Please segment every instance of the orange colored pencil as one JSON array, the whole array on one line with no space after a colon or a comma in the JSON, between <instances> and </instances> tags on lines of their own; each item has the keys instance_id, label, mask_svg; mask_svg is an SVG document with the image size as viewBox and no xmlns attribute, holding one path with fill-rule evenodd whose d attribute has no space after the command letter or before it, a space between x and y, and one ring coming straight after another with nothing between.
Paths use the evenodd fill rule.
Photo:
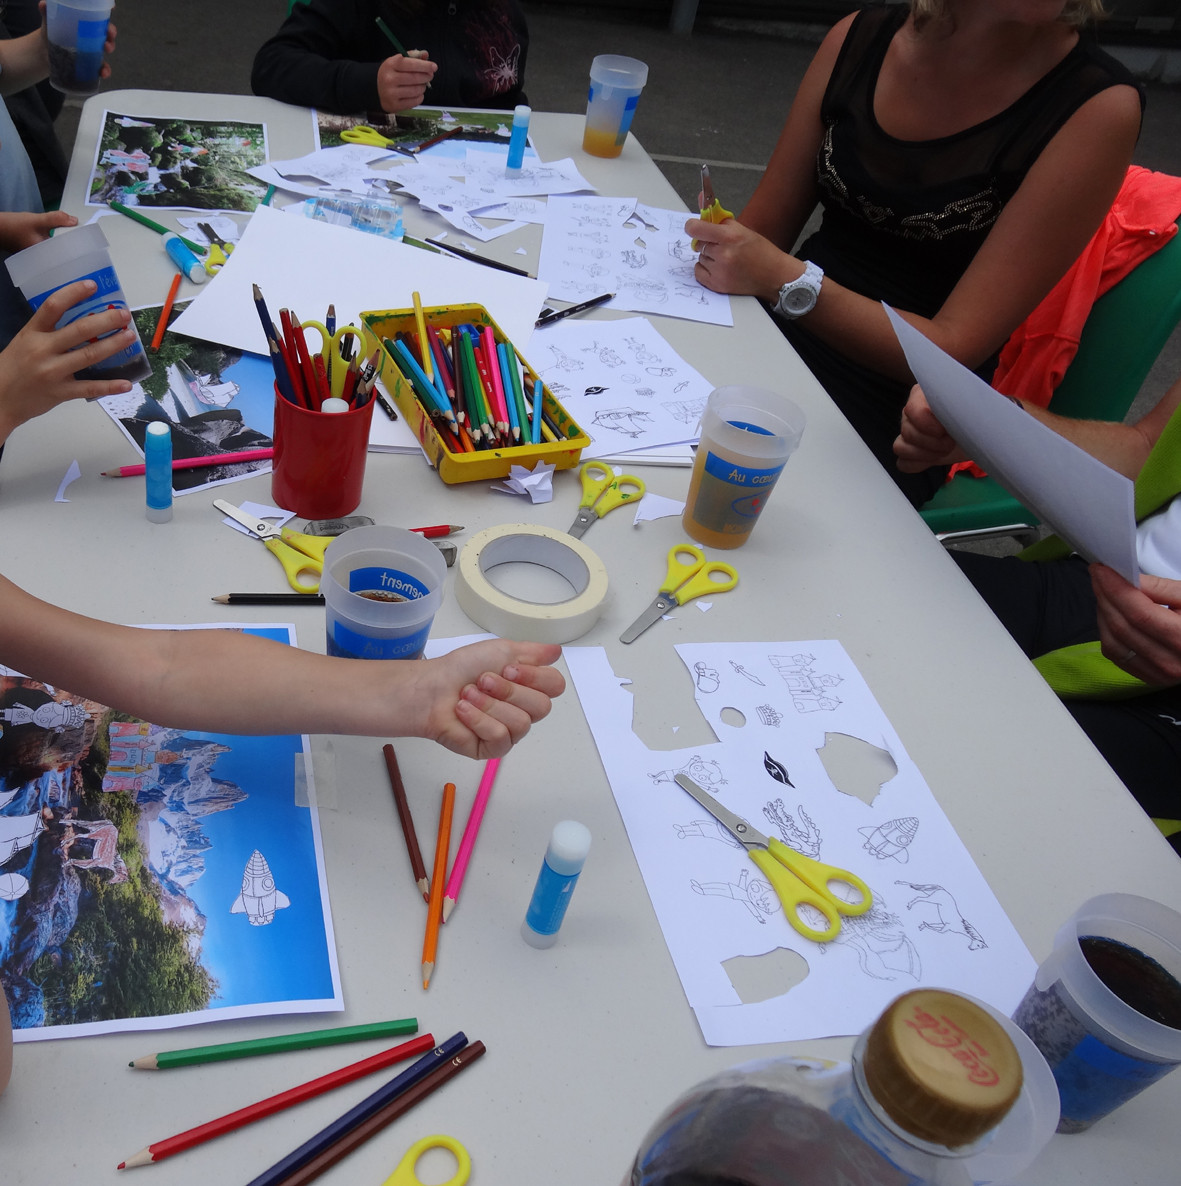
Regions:
<instances>
[{"instance_id":1,"label":"orange colored pencil","mask_svg":"<svg viewBox=\"0 0 1181 1186\"><path fill-rule=\"evenodd\" d=\"M149 348L152 352L157 352L161 344L179 288L182 276L178 271L171 283L156 326Z\"/></svg>"},{"instance_id":2,"label":"orange colored pencil","mask_svg":"<svg viewBox=\"0 0 1181 1186\"><path fill-rule=\"evenodd\" d=\"M422 965L423 988L427 990L435 966L439 931L441 922L451 828L456 789L455 784L448 783L444 786L431 880L427 922L423 946Z\"/></svg>"}]
</instances>

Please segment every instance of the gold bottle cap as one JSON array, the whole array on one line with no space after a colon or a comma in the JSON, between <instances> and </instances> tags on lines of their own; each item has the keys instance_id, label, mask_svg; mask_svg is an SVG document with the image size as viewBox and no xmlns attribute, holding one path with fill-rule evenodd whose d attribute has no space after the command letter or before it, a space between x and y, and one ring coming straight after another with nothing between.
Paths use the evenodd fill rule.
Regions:
<instances>
[{"instance_id":1,"label":"gold bottle cap","mask_svg":"<svg viewBox=\"0 0 1181 1186\"><path fill-rule=\"evenodd\" d=\"M869 1032L862 1063L867 1087L876 1101L897 1125L922 1140L953 1148L971 1144L1000 1123L1018 1097L1024 1076L1019 1054L1001 1024L976 1004L951 992L923 988L902 995L889 1006Z\"/></svg>"}]
</instances>

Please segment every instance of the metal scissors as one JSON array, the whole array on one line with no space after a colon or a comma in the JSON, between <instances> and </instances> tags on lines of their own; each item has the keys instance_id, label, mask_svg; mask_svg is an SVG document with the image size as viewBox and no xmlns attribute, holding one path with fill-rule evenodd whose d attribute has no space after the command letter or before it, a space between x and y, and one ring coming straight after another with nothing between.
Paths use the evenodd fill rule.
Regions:
<instances>
[{"instance_id":1,"label":"metal scissors","mask_svg":"<svg viewBox=\"0 0 1181 1186\"><path fill-rule=\"evenodd\" d=\"M725 592L734 588L738 582L738 572L730 565L722 562L708 561L703 551L694 544L683 543L675 546L668 552L666 578L653 602L620 637L621 643L631 643L675 605L682 605L691 599L705 595ZM681 561L682 556L691 557L691 564Z\"/></svg>"},{"instance_id":2,"label":"metal scissors","mask_svg":"<svg viewBox=\"0 0 1181 1186\"><path fill-rule=\"evenodd\" d=\"M347 142L363 144L375 147L396 147L395 141L383 135L371 126L362 124L351 127L341 133L341 139Z\"/></svg>"},{"instance_id":3,"label":"metal scissors","mask_svg":"<svg viewBox=\"0 0 1181 1186\"><path fill-rule=\"evenodd\" d=\"M417 1161L428 1151L435 1148L446 1149L454 1155L458 1163L456 1173L438 1186L463 1186L469 1180L472 1164L467 1150L457 1139L441 1134L435 1134L421 1139L411 1146L391 1175L386 1179L382 1186L424 1186L416 1172Z\"/></svg>"},{"instance_id":4,"label":"metal scissors","mask_svg":"<svg viewBox=\"0 0 1181 1186\"><path fill-rule=\"evenodd\" d=\"M359 355L362 344L362 331L351 324L331 331L323 322L309 320L299 324L300 331L314 330L320 335L321 347L318 352L323 359L332 395L337 397L341 396L350 361L354 355ZM346 350L344 342L351 337L353 344Z\"/></svg>"},{"instance_id":5,"label":"metal scissors","mask_svg":"<svg viewBox=\"0 0 1181 1186\"><path fill-rule=\"evenodd\" d=\"M588 461L580 467L582 497L577 515L567 534L580 539L593 522L625 503L637 500L643 496L646 488L642 480L630 474L616 476L610 467L598 461Z\"/></svg>"},{"instance_id":6,"label":"metal scissors","mask_svg":"<svg viewBox=\"0 0 1181 1186\"><path fill-rule=\"evenodd\" d=\"M198 228L210 242L207 254L203 262L205 271L210 275L217 273L224 265L233 251L235 245L221 238L213 229L209 223L199 222Z\"/></svg>"},{"instance_id":7,"label":"metal scissors","mask_svg":"<svg viewBox=\"0 0 1181 1186\"><path fill-rule=\"evenodd\" d=\"M677 773L674 780L731 833L762 872L778 896L788 922L800 935L817 942L828 942L836 937L841 927L841 916L860 916L870 909L873 899L870 889L861 879L851 872L805 856L776 839L764 836L741 817L730 811L684 773ZM834 894L828 886L832 883L848 885L861 896L852 902ZM799 910L803 905L822 915L827 925L824 929L811 926Z\"/></svg>"},{"instance_id":8,"label":"metal scissors","mask_svg":"<svg viewBox=\"0 0 1181 1186\"><path fill-rule=\"evenodd\" d=\"M715 224L734 218L732 212L722 207L715 195L710 177L708 164L702 164L701 169L701 204L700 219ZM700 241L695 239L691 243L692 250L697 251L700 247Z\"/></svg>"},{"instance_id":9,"label":"metal scissors","mask_svg":"<svg viewBox=\"0 0 1181 1186\"><path fill-rule=\"evenodd\" d=\"M318 591L322 574L324 551L334 541L332 536L312 536L297 532L287 527L280 528L265 520L256 518L222 499L215 499L213 505L259 538L278 560L285 571L289 585L295 592L312 594Z\"/></svg>"}]
</instances>

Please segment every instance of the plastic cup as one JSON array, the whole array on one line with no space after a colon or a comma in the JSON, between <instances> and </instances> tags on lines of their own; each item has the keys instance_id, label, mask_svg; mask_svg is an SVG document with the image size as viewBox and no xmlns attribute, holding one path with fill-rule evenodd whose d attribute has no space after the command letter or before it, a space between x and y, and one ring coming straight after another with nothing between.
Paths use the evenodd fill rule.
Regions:
<instances>
[{"instance_id":1,"label":"plastic cup","mask_svg":"<svg viewBox=\"0 0 1181 1186\"><path fill-rule=\"evenodd\" d=\"M360 505L374 400L348 412L334 413L309 410L282 397L276 389L273 435L272 497L277 505L308 519L326 519L344 517Z\"/></svg>"},{"instance_id":2,"label":"plastic cup","mask_svg":"<svg viewBox=\"0 0 1181 1186\"><path fill-rule=\"evenodd\" d=\"M128 307L110 256L107 240L100 226L92 224L60 232L9 257L5 262L11 278L20 289L30 307L35 310L54 292L75 281L90 279L96 283L96 291L92 296L68 309L55 325L58 329L86 315L110 309ZM134 342L113 356L76 373L79 378L142 380L153 372L137 333Z\"/></svg>"},{"instance_id":3,"label":"plastic cup","mask_svg":"<svg viewBox=\"0 0 1181 1186\"><path fill-rule=\"evenodd\" d=\"M441 552L417 533L394 527L378 525L355 528L336 538L325 551L321 591L325 597L327 654L360 659L414 659L422 656L434 616L442 602L446 564Z\"/></svg>"},{"instance_id":4,"label":"plastic cup","mask_svg":"<svg viewBox=\"0 0 1181 1186\"><path fill-rule=\"evenodd\" d=\"M648 65L636 59L617 55L599 55L594 58L590 70L590 81L583 150L589 154L605 158L614 158L620 155L648 74Z\"/></svg>"},{"instance_id":5,"label":"plastic cup","mask_svg":"<svg viewBox=\"0 0 1181 1186\"><path fill-rule=\"evenodd\" d=\"M49 81L54 88L66 94L89 95L98 92L108 23L112 7L111 0L48 0L46 18L48 41Z\"/></svg>"},{"instance_id":6,"label":"plastic cup","mask_svg":"<svg viewBox=\"0 0 1181 1186\"><path fill-rule=\"evenodd\" d=\"M1087 901L1058 932L1051 955L1040 965L1034 981L1013 1017L1041 1051L1056 1078L1061 1104L1060 1133L1081 1132L1172 1070L1181 1060L1181 914L1148 899L1126 894L1106 894Z\"/></svg>"},{"instance_id":7,"label":"plastic cup","mask_svg":"<svg viewBox=\"0 0 1181 1186\"><path fill-rule=\"evenodd\" d=\"M789 399L771 391L753 387L729 386L713 390L707 402L682 522L685 531L696 541L716 548L737 548L746 542L786 462L800 442L805 424L804 412Z\"/></svg>"}]
</instances>

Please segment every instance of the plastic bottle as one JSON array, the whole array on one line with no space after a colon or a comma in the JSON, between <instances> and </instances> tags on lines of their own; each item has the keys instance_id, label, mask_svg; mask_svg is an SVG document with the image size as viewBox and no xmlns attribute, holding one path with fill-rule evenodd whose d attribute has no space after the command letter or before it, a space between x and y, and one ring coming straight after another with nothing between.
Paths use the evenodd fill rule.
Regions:
<instances>
[{"instance_id":1,"label":"plastic bottle","mask_svg":"<svg viewBox=\"0 0 1181 1186\"><path fill-rule=\"evenodd\" d=\"M546 949L555 943L574 888L590 848L591 834L584 824L574 821L561 821L554 828L521 930L522 936L531 946Z\"/></svg>"},{"instance_id":2,"label":"plastic bottle","mask_svg":"<svg viewBox=\"0 0 1181 1186\"><path fill-rule=\"evenodd\" d=\"M1047 1094L1036 1051L1002 1015L957 993L921 988L896 999L856 1043L851 1064L796 1058L767 1059L742 1065L708 1079L679 1098L647 1134L623 1186L933 1186L972 1186L1021 1172L1052 1136L1058 1113L1051 1075ZM1024 1092L1025 1067L1034 1067L1034 1080Z\"/></svg>"},{"instance_id":3,"label":"plastic bottle","mask_svg":"<svg viewBox=\"0 0 1181 1186\"><path fill-rule=\"evenodd\" d=\"M147 426L144 443L145 463L146 515L149 521L158 523L169 522L172 517L172 443L170 426L162 421L152 421Z\"/></svg>"}]
</instances>

